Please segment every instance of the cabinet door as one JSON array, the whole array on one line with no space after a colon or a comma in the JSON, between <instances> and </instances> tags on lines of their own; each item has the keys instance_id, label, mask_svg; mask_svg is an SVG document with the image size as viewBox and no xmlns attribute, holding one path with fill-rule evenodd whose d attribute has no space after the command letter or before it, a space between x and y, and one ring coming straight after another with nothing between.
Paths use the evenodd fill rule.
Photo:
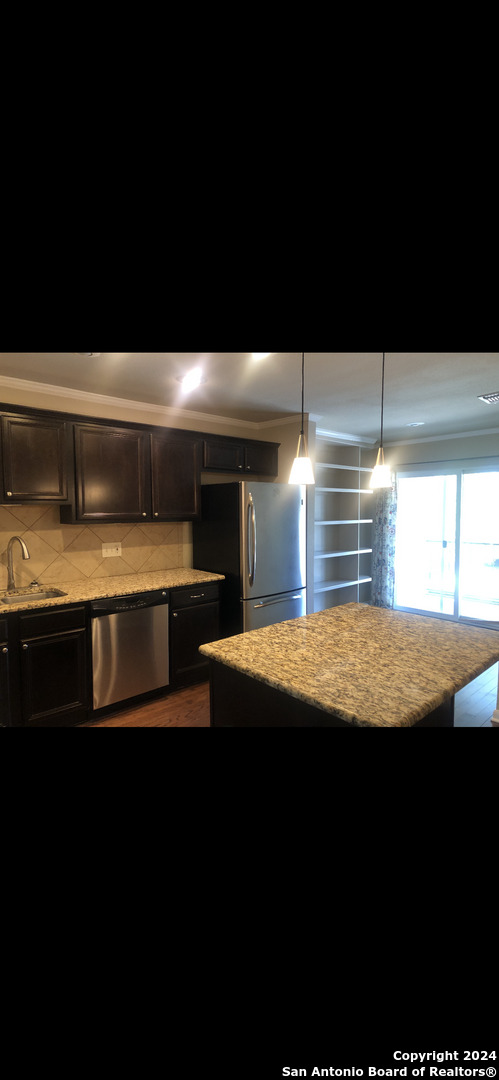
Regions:
<instances>
[{"instance_id":1,"label":"cabinet door","mask_svg":"<svg viewBox=\"0 0 499 1080\"><path fill-rule=\"evenodd\" d=\"M30 726L68 726L86 720L88 713L87 653L86 629L80 629L21 641L21 712L23 724Z\"/></svg>"},{"instance_id":2,"label":"cabinet door","mask_svg":"<svg viewBox=\"0 0 499 1080\"><path fill-rule=\"evenodd\" d=\"M150 492L147 436L145 432L104 426L75 425L76 505L76 521L87 522L102 522L139 521L150 517Z\"/></svg>"},{"instance_id":3,"label":"cabinet door","mask_svg":"<svg viewBox=\"0 0 499 1080\"><path fill-rule=\"evenodd\" d=\"M229 440L212 438L214 439L204 439L204 455L203 464L205 469L219 471L242 472L244 469L244 444Z\"/></svg>"},{"instance_id":4,"label":"cabinet door","mask_svg":"<svg viewBox=\"0 0 499 1080\"><path fill-rule=\"evenodd\" d=\"M67 426L65 422L49 418L36 418L20 415L3 415L2 420L3 467L3 482L5 499L8 503L18 501L49 501L60 502L68 499L67 468Z\"/></svg>"},{"instance_id":5,"label":"cabinet door","mask_svg":"<svg viewBox=\"0 0 499 1080\"><path fill-rule=\"evenodd\" d=\"M0 726L8 726L10 722L9 678L9 653L8 646L6 641L0 641Z\"/></svg>"},{"instance_id":6,"label":"cabinet door","mask_svg":"<svg viewBox=\"0 0 499 1080\"><path fill-rule=\"evenodd\" d=\"M252 442L245 445L245 456L244 471L262 475L276 476L278 472L278 446L274 444Z\"/></svg>"},{"instance_id":7,"label":"cabinet door","mask_svg":"<svg viewBox=\"0 0 499 1080\"><path fill-rule=\"evenodd\" d=\"M176 685L208 678L208 660L198 652L200 644L219 639L219 602L211 602L190 607L185 607L171 613L171 658L172 682Z\"/></svg>"},{"instance_id":8,"label":"cabinet door","mask_svg":"<svg viewBox=\"0 0 499 1080\"><path fill-rule=\"evenodd\" d=\"M263 476L276 476L278 472L278 452L280 444L249 440L243 441L228 437L212 436L204 439L204 452L203 465L206 470L259 474Z\"/></svg>"},{"instance_id":9,"label":"cabinet door","mask_svg":"<svg viewBox=\"0 0 499 1080\"><path fill-rule=\"evenodd\" d=\"M151 439L153 519L183 521L197 519L200 514L201 475L201 442L188 437L170 435L165 437L153 432Z\"/></svg>"}]
</instances>

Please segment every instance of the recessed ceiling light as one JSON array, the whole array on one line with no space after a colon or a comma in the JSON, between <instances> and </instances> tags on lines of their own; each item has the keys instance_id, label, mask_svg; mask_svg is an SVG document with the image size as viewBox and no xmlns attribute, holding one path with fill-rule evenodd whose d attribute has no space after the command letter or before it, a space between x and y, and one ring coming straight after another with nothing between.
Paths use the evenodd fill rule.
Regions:
<instances>
[{"instance_id":1,"label":"recessed ceiling light","mask_svg":"<svg viewBox=\"0 0 499 1080\"><path fill-rule=\"evenodd\" d=\"M76 355L84 357L97 357L101 355L100 353L77 353L73 355Z\"/></svg>"},{"instance_id":2,"label":"recessed ceiling light","mask_svg":"<svg viewBox=\"0 0 499 1080\"><path fill-rule=\"evenodd\" d=\"M181 384L185 393L190 392L198 387L201 383L205 383L207 380L203 376L201 368L197 368L183 376L176 378Z\"/></svg>"},{"instance_id":3,"label":"recessed ceiling light","mask_svg":"<svg viewBox=\"0 0 499 1080\"><path fill-rule=\"evenodd\" d=\"M499 392L495 392L490 394L480 395L478 399L488 404L499 404Z\"/></svg>"},{"instance_id":4,"label":"recessed ceiling light","mask_svg":"<svg viewBox=\"0 0 499 1080\"><path fill-rule=\"evenodd\" d=\"M261 360L266 358L272 354L269 353L252 353L252 356L254 360Z\"/></svg>"}]
</instances>

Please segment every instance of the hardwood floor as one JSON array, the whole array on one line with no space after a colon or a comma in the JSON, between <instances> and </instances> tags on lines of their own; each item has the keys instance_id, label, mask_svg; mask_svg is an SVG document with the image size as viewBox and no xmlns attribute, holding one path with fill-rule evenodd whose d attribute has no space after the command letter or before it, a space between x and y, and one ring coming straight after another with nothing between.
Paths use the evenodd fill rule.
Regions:
<instances>
[{"instance_id":1,"label":"hardwood floor","mask_svg":"<svg viewBox=\"0 0 499 1080\"><path fill-rule=\"evenodd\" d=\"M209 709L209 683L205 682L164 696L141 706L132 707L109 715L103 719L89 722L79 726L86 727L209 727L210 722ZM496 707L499 665L496 664L458 693L455 698L455 727L495 727L490 718Z\"/></svg>"},{"instance_id":2,"label":"hardwood floor","mask_svg":"<svg viewBox=\"0 0 499 1080\"><path fill-rule=\"evenodd\" d=\"M497 707L498 679L499 664L495 664L476 679L465 687L455 695L455 706L454 727L497 727L497 723L492 723L490 718Z\"/></svg>"},{"instance_id":3,"label":"hardwood floor","mask_svg":"<svg viewBox=\"0 0 499 1080\"><path fill-rule=\"evenodd\" d=\"M210 727L209 681L188 688L170 693L140 706L133 707L108 715L104 718L81 725L81 727Z\"/></svg>"}]
</instances>

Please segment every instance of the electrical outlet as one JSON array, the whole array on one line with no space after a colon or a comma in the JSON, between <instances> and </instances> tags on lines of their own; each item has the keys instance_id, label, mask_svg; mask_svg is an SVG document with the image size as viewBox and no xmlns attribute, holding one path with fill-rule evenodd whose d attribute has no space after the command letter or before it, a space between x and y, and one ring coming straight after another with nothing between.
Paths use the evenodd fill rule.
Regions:
<instances>
[{"instance_id":1,"label":"electrical outlet","mask_svg":"<svg viewBox=\"0 0 499 1080\"><path fill-rule=\"evenodd\" d=\"M122 553L121 543L107 543L102 545L102 558L120 557Z\"/></svg>"}]
</instances>

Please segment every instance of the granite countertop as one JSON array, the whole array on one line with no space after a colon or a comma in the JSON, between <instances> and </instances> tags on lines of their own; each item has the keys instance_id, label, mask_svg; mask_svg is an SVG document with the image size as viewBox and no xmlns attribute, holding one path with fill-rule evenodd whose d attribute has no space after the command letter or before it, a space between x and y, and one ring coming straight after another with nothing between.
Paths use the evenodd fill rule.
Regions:
<instances>
[{"instance_id":1,"label":"granite countertop","mask_svg":"<svg viewBox=\"0 0 499 1080\"><path fill-rule=\"evenodd\" d=\"M499 659L499 632L428 617L352 603L200 646L201 654L327 712L335 713L355 726L410 727L451 697Z\"/></svg>"},{"instance_id":2,"label":"granite countertop","mask_svg":"<svg viewBox=\"0 0 499 1080\"><path fill-rule=\"evenodd\" d=\"M29 589L15 591L23 594L18 603L5 605L0 602L0 614L49 607L58 607L70 604L161 589L171 589L176 587L196 585L224 580L224 575L182 567L169 570L124 575L92 580L84 579L74 582L40 583L39 588L49 589L56 588L67 594L50 599L40 600L28 598ZM0 592L0 600L8 594L6 589Z\"/></svg>"}]
</instances>

